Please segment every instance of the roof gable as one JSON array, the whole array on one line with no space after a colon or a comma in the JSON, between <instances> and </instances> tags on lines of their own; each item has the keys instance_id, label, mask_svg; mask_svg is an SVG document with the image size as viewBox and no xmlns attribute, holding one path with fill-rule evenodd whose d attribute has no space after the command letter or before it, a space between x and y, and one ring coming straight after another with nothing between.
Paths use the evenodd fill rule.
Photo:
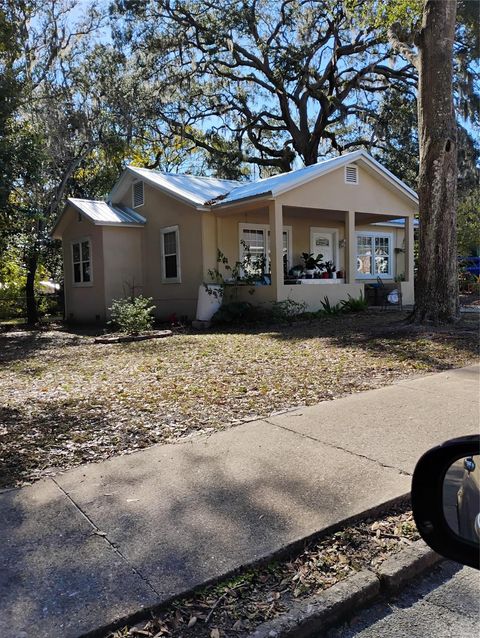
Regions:
<instances>
[{"instance_id":1,"label":"roof gable","mask_svg":"<svg viewBox=\"0 0 480 638\"><path fill-rule=\"evenodd\" d=\"M360 150L337 157L325 160L313 165L301 168L291 172L277 175L254 182L241 185L232 190L227 196L221 197L212 206L224 206L255 197L269 196L276 197L351 163L358 163L376 176L386 180L393 189L400 191L402 195L417 204L419 199L414 191L365 151Z\"/></svg>"},{"instance_id":2,"label":"roof gable","mask_svg":"<svg viewBox=\"0 0 480 638\"><path fill-rule=\"evenodd\" d=\"M142 179L147 183L196 208L210 210L250 199L261 197L276 197L350 163L357 163L367 169L378 178L388 182L389 187L399 192L405 197L417 205L418 201L416 193L364 150L359 150L337 157L323 160L313 165L252 182L242 182L183 174L170 174L144 168L129 166L115 186L110 195L112 200L119 199L124 195L135 179Z\"/></svg>"},{"instance_id":3,"label":"roof gable","mask_svg":"<svg viewBox=\"0 0 480 638\"><path fill-rule=\"evenodd\" d=\"M152 186L160 189L175 198L197 207L203 207L210 201L227 194L241 183L230 180L184 174L164 173L150 169L128 166L125 172L110 193L110 200L120 199L136 179L141 179Z\"/></svg>"}]
</instances>

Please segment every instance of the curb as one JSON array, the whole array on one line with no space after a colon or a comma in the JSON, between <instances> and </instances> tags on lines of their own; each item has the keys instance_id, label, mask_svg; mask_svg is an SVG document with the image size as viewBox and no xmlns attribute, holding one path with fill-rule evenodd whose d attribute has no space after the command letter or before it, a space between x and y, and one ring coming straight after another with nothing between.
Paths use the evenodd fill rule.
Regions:
<instances>
[{"instance_id":1,"label":"curb","mask_svg":"<svg viewBox=\"0 0 480 638\"><path fill-rule=\"evenodd\" d=\"M381 595L389 596L398 591L409 581L421 575L437 563L444 559L428 547L423 541L419 539L409 548L387 559L376 572L369 570L359 572L319 594L295 603L288 612L261 625L249 634L249 638L318 638L321 632L376 600Z\"/></svg>"}]
</instances>

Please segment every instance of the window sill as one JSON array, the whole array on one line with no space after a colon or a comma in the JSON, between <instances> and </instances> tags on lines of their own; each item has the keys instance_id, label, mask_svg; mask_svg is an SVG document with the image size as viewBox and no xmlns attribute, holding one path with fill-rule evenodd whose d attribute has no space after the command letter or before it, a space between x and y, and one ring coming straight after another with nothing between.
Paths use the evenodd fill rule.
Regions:
<instances>
[{"instance_id":1,"label":"window sill","mask_svg":"<svg viewBox=\"0 0 480 638\"><path fill-rule=\"evenodd\" d=\"M84 288L93 287L93 282L74 282L72 285L72 287L79 288Z\"/></svg>"}]
</instances>

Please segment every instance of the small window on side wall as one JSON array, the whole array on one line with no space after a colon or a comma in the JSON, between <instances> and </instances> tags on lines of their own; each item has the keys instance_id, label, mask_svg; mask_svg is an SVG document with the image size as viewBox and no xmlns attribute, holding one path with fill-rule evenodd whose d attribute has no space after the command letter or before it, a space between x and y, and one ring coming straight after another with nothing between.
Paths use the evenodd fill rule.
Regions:
<instances>
[{"instance_id":1,"label":"small window on side wall","mask_svg":"<svg viewBox=\"0 0 480 638\"><path fill-rule=\"evenodd\" d=\"M144 185L143 181L135 181L132 186L132 202L133 208L141 207L144 203Z\"/></svg>"},{"instance_id":2,"label":"small window on side wall","mask_svg":"<svg viewBox=\"0 0 480 638\"><path fill-rule=\"evenodd\" d=\"M91 250L91 244L90 239L84 239L72 242L72 260L73 282L74 285L91 285L93 280Z\"/></svg>"},{"instance_id":3,"label":"small window on side wall","mask_svg":"<svg viewBox=\"0 0 480 638\"><path fill-rule=\"evenodd\" d=\"M179 233L178 226L172 226L161 229L161 255L162 283L181 283L180 258Z\"/></svg>"}]
</instances>

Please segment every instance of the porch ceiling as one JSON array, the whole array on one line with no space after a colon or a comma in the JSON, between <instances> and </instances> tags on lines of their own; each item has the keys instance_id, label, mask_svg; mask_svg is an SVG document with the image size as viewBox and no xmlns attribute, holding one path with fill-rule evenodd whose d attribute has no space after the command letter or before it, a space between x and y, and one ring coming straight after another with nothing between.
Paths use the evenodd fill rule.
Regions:
<instances>
[{"instance_id":1,"label":"porch ceiling","mask_svg":"<svg viewBox=\"0 0 480 638\"><path fill-rule=\"evenodd\" d=\"M344 222L347 211L341 210L332 210L319 208L283 206L283 214L295 218L317 218L322 221ZM402 214L391 214L375 213L355 212L355 220L358 225L384 221L383 222L395 220L401 218Z\"/></svg>"},{"instance_id":2,"label":"porch ceiling","mask_svg":"<svg viewBox=\"0 0 480 638\"><path fill-rule=\"evenodd\" d=\"M372 213L356 212L356 224L365 224L391 221L400 219L405 217L405 215L399 214L395 215Z\"/></svg>"}]
</instances>

